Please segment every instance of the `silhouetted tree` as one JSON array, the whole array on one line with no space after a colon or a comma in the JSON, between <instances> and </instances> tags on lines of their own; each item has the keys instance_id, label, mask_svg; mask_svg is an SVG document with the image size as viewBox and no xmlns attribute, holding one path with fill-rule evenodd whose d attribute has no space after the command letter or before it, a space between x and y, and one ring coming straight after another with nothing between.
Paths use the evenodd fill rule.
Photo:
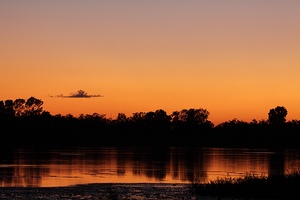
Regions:
<instances>
[{"instance_id":1,"label":"silhouetted tree","mask_svg":"<svg viewBox=\"0 0 300 200\"><path fill-rule=\"evenodd\" d=\"M191 129L195 130L201 126L207 125L209 127L213 127L213 125L208 119L208 117L210 113L205 109L201 108L197 109L192 108L190 109L184 109L179 112L178 111L174 111L171 115L172 122L173 126L173 128L177 129L178 128L182 129L182 128L187 130L187 129L191 130Z\"/></svg>"},{"instance_id":2,"label":"silhouetted tree","mask_svg":"<svg viewBox=\"0 0 300 200\"><path fill-rule=\"evenodd\" d=\"M28 98L25 104L25 113L23 113L27 116L33 116L40 115L43 111L42 104L43 106L43 101L41 101L41 100L34 97L29 97L31 98Z\"/></svg>"},{"instance_id":3,"label":"silhouetted tree","mask_svg":"<svg viewBox=\"0 0 300 200\"><path fill-rule=\"evenodd\" d=\"M160 125L158 126L164 127L169 126L171 119L172 118L168 115L167 115L166 111L165 111L161 109L157 110L156 110L154 114L155 114L155 121Z\"/></svg>"},{"instance_id":4,"label":"silhouetted tree","mask_svg":"<svg viewBox=\"0 0 300 200\"><path fill-rule=\"evenodd\" d=\"M190 108L192 109L183 109L180 113L179 118L180 120L188 123L189 124L204 124L208 119L208 117L210 113L205 109L200 108L198 109Z\"/></svg>"},{"instance_id":5,"label":"silhouetted tree","mask_svg":"<svg viewBox=\"0 0 300 200\"><path fill-rule=\"evenodd\" d=\"M236 128L240 129L244 127L247 127L248 123L237 119L235 117L234 119L227 121L224 122L219 124L217 127L217 128L230 129L228 130L232 129L230 130L234 129L238 129ZM256 120L253 122L257 124L257 121Z\"/></svg>"},{"instance_id":6,"label":"silhouetted tree","mask_svg":"<svg viewBox=\"0 0 300 200\"><path fill-rule=\"evenodd\" d=\"M166 132L169 127L171 118L164 110L160 109L153 112L147 112L144 117L144 123L146 128L151 131L160 132ZM154 134L153 132L152 134Z\"/></svg>"},{"instance_id":7,"label":"silhouetted tree","mask_svg":"<svg viewBox=\"0 0 300 200\"><path fill-rule=\"evenodd\" d=\"M275 108L270 109L269 113L268 114L268 119L269 123L275 125L282 124L286 122L287 109L283 106L278 106Z\"/></svg>"},{"instance_id":8,"label":"silhouetted tree","mask_svg":"<svg viewBox=\"0 0 300 200\"><path fill-rule=\"evenodd\" d=\"M180 112L178 111L174 111L171 115L171 121L176 124L177 123L180 121L179 118Z\"/></svg>"},{"instance_id":9,"label":"silhouetted tree","mask_svg":"<svg viewBox=\"0 0 300 200\"><path fill-rule=\"evenodd\" d=\"M143 119L146 113L142 112L137 112L133 113L133 114L131 118L133 121L137 121Z\"/></svg>"},{"instance_id":10,"label":"silhouetted tree","mask_svg":"<svg viewBox=\"0 0 300 200\"><path fill-rule=\"evenodd\" d=\"M70 119L70 120L74 119L74 116L71 114L67 114L64 116L66 119ZM60 117L61 117L61 116L60 115Z\"/></svg>"},{"instance_id":11,"label":"silhouetted tree","mask_svg":"<svg viewBox=\"0 0 300 200\"><path fill-rule=\"evenodd\" d=\"M13 109L14 107L15 112L15 116L19 116L18 117L23 115L25 111L25 100L23 99L19 99L21 98L17 99L14 101Z\"/></svg>"},{"instance_id":12,"label":"silhouetted tree","mask_svg":"<svg viewBox=\"0 0 300 200\"><path fill-rule=\"evenodd\" d=\"M251 147L298 146L300 139L300 120L286 121L287 110L282 106L278 106L270 110L268 120L253 120L249 123L235 119L221 123L215 127L208 119L209 113L206 109L200 108L193 108L174 111L170 116L163 109L147 112L135 112L131 117L127 117L124 113L119 113L115 120L105 118L105 114L101 115L96 113L92 114L82 114L78 117L75 117L70 114L65 116L59 114L53 116L42 108L43 102L42 100L31 97L26 100L20 99L0 101L0 129L4 133L8 133L10 143L17 145L39 145L37 144L79 145L170 145L229 146Z\"/></svg>"},{"instance_id":13,"label":"silhouetted tree","mask_svg":"<svg viewBox=\"0 0 300 200\"><path fill-rule=\"evenodd\" d=\"M4 116L5 112L5 105L3 101L0 101L0 116Z\"/></svg>"},{"instance_id":14,"label":"silhouetted tree","mask_svg":"<svg viewBox=\"0 0 300 200\"><path fill-rule=\"evenodd\" d=\"M127 121L127 118L125 114L123 113L118 113L118 115L116 119L118 123L123 123Z\"/></svg>"},{"instance_id":15,"label":"silhouetted tree","mask_svg":"<svg viewBox=\"0 0 300 200\"><path fill-rule=\"evenodd\" d=\"M13 100L6 100L5 103L4 107L4 111L5 115L9 117L13 117L15 114L14 107L13 107L14 105Z\"/></svg>"}]
</instances>

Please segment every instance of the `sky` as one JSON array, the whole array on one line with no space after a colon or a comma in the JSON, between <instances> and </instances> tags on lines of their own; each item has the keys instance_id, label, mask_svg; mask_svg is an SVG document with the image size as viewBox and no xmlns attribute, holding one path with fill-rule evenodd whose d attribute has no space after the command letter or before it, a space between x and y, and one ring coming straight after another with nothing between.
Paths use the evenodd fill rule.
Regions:
<instances>
[{"instance_id":1,"label":"sky","mask_svg":"<svg viewBox=\"0 0 300 200\"><path fill-rule=\"evenodd\" d=\"M300 118L300 0L141 0L0 0L0 100L35 97L44 101L43 108L53 114L72 115L100 113L114 119L119 112L130 116L136 112L147 112L162 109L169 113L191 108L204 108L210 112L209 120L216 124L236 118L245 121L267 119L269 110L277 106L285 106L288 111L287 120ZM60 98L76 95L79 89L92 98Z\"/></svg>"}]
</instances>

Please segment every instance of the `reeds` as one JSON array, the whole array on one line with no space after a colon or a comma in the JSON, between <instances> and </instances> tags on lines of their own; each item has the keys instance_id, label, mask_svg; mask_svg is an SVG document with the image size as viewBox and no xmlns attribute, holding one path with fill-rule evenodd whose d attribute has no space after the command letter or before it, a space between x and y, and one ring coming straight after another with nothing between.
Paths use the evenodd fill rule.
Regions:
<instances>
[{"instance_id":1,"label":"reeds","mask_svg":"<svg viewBox=\"0 0 300 200\"><path fill-rule=\"evenodd\" d=\"M300 199L300 170L289 172L285 174L272 175L272 176L248 174L241 178L222 178L212 181L208 183L192 183L192 189L194 193L200 196L228 197L235 198L247 198L270 199Z\"/></svg>"}]
</instances>

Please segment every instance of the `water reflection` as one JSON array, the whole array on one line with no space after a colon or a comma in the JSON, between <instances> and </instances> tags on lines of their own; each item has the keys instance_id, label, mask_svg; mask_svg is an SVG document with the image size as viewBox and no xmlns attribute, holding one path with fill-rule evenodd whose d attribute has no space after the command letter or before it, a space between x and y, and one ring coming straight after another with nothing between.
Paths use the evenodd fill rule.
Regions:
<instances>
[{"instance_id":1,"label":"water reflection","mask_svg":"<svg viewBox=\"0 0 300 200\"><path fill-rule=\"evenodd\" d=\"M99 183L158 183L189 183L194 180L205 182L218 178L229 176L234 177L242 176L246 173L274 175L297 169L299 169L300 163L300 152L297 150L270 150L248 149L199 148L124 148L107 147L103 148L78 148L66 150L37 151L26 149L21 149L14 151L2 151L0 154L0 187L14 187L18 186L27 187L36 187L67 186L76 184Z\"/></svg>"}]
</instances>

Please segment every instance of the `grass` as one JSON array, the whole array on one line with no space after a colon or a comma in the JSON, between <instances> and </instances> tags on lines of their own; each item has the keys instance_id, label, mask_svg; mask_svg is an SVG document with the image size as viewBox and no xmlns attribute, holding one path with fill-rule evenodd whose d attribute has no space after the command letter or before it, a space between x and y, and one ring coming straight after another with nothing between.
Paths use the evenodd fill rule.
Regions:
<instances>
[{"instance_id":1,"label":"grass","mask_svg":"<svg viewBox=\"0 0 300 200\"><path fill-rule=\"evenodd\" d=\"M268 176L262 175L260 176L252 174L247 174L241 178L224 178L215 180L208 183L192 183L192 189L194 193L200 196L225 197L237 198L241 198L278 199L300 199L300 170L296 171L286 173L288 174L284 174L273 176Z\"/></svg>"}]
</instances>

